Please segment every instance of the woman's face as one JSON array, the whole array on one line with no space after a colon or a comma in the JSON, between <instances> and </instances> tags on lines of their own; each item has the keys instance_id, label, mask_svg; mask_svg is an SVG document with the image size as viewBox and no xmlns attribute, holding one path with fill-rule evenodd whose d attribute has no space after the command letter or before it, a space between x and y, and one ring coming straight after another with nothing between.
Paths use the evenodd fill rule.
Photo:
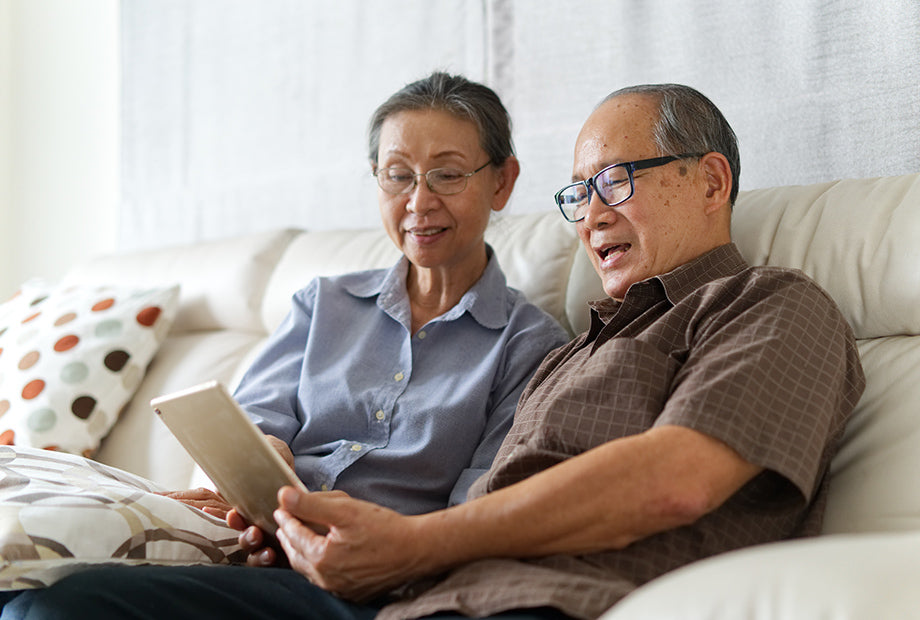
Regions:
<instances>
[{"instance_id":1,"label":"woman's face","mask_svg":"<svg viewBox=\"0 0 920 620\"><path fill-rule=\"evenodd\" d=\"M460 193L445 196L434 193L428 188L424 177L417 177L417 185L409 193L393 195L378 188L378 199L384 226L391 239L414 266L424 269L460 271L452 275L463 275L466 269L477 277L485 265L484 233L492 210L501 210L507 201L516 176L517 160L499 168L490 165L468 178L466 188ZM482 149L476 125L442 110L416 110L396 113L385 120L381 128L377 168L402 167L417 173L424 173L437 168L453 168L468 174L489 161L489 155ZM509 178L508 166L515 170Z\"/></svg>"}]
</instances>

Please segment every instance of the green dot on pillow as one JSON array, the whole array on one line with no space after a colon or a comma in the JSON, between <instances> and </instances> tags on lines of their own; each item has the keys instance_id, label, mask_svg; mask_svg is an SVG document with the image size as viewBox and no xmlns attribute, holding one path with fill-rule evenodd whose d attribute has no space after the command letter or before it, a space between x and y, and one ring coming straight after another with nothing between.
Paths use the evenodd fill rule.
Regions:
<instances>
[{"instance_id":1,"label":"green dot on pillow","mask_svg":"<svg viewBox=\"0 0 920 620\"><path fill-rule=\"evenodd\" d=\"M57 421L57 417L53 409L47 408L40 408L30 414L27 421L28 428L34 432L44 432L53 428Z\"/></svg>"},{"instance_id":2,"label":"green dot on pillow","mask_svg":"<svg viewBox=\"0 0 920 620\"><path fill-rule=\"evenodd\" d=\"M60 377L63 382L69 384L74 384L79 383L85 380L89 374L89 370L86 364L82 362L73 362L64 366L61 370Z\"/></svg>"},{"instance_id":3,"label":"green dot on pillow","mask_svg":"<svg viewBox=\"0 0 920 620\"><path fill-rule=\"evenodd\" d=\"M107 339L116 337L120 335L122 330L122 322L114 319L111 319L100 322L95 328L95 335L99 338Z\"/></svg>"}]
</instances>

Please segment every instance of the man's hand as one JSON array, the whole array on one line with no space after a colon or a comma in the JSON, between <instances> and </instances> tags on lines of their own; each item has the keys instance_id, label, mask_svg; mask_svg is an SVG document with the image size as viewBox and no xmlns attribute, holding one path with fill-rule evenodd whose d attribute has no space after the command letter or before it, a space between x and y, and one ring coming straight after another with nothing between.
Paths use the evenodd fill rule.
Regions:
<instances>
[{"instance_id":1,"label":"man's hand","mask_svg":"<svg viewBox=\"0 0 920 620\"><path fill-rule=\"evenodd\" d=\"M348 600L364 601L423 574L432 569L423 565L427 549L414 532L414 519L368 502L354 499L340 492L302 494L290 486L279 490L279 507L274 516L280 527L276 534L293 568L318 586ZM329 530L325 535L318 534L304 523L311 523Z\"/></svg>"},{"instance_id":2,"label":"man's hand","mask_svg":"<svg viewBox=\"0 0 920 620\"><path fill-rule=\"evenodd\" d=\"M226 519L227 515L232 508L219 494L211 490L204 488L199 488L190 490L161 493L159 494L174 499L203 511L222 520Z\"/></svg>"}]
</instances>

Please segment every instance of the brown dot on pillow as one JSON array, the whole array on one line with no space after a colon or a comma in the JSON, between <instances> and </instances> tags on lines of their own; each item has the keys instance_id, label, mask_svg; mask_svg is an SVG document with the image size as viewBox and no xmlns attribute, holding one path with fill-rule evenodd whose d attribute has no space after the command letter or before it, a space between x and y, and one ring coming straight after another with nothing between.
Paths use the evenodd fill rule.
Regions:
<instances>
[{"instance_id":1,"label":"brown dot on pillow","mask_svg":"<svg viewBox=\"0 0 920 620\"><path fill-rule=\"evenodd\" d=\"M114 372L118 372L122 370L130 358L130 355L126 352L122 350L116 350L110 352L105 356L104 361L105 367Z\"/></svg>"},{"instance_id":2,"label":"brown dot on pillow","mask_svg":"<svg viewBox=\"0 0 920 620\"><path fill-rule=\"evenodd\" d=\"M75 399L71 405L71 412L77 417L84 420L88 418L95 408L96 404L96 400L92 397L83 395Z\"/></svg>"}]
</instances>

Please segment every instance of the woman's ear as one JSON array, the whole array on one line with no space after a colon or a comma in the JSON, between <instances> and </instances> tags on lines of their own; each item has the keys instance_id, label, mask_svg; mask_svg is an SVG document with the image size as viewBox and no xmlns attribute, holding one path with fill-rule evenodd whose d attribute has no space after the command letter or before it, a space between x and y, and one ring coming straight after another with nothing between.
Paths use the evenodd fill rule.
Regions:
<instances>
[{"instance_id":1,"label":"woman's ear","mask_svg":"<svg viewBox=\"0 0 920 620\"><path fill-rule=\"evenodd\" d=\"M498 179L496 190L493 196L492 207L492 211L500 211L505 207L510 197L517 179L520 173L520 164L516 157L510 155L499 168L497 173Z\"/></svg>"},{"instance_id":2,"label":"woman's ear","mask_svg":"<svg viewBox=\"0 0 920 620\"><path fill-rule=\"evenodd\" d=\"M730 206L730 198L733 180L730 166L725 156L716 152L710 152L700 158L699 166L703 177L706 189L706 213L709 214L720 209L725 206Z\"/></svg>"}]
</instances>

